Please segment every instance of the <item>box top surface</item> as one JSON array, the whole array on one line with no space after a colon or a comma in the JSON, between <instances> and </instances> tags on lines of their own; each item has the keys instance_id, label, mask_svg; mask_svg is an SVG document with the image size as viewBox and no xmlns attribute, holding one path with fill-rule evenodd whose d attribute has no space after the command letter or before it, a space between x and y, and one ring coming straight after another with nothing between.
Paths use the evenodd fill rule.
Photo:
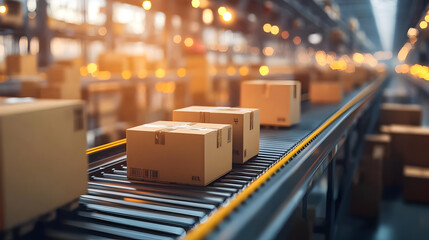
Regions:
<instances>
[{"instance_id":1,"label":"box top surface","mask_svg":"<svg viewBox=\"0 0 429 240\"><path fill-rule=\"evenodd\" d=\"M429 136L429 128L427 127L418 126L402 125L397 125L393 124L395 125L390 125L389 132L395 134L406 134L421 135L425 135Z\"/></svg>"},{"instance_id":2,"label":"box top surface","mask_svg":"<svg viewBox=\"0 0 429 240\"><path fill-rule=\"evenodd\" d=\"M289 80L253 80L249 81L243 82L243 84L254 85L279 85L284 86L297 85L301 83L299 81Z\"/></svg>"},{"instance_id":3,"label":"box top surface","mask_svg":"<svg viewBox=\"0 0 429 240\"><path fill-rule=\"evenodd\" d=\"M163 121L158 121L151 123L142 125L127 129L127 131L136 131L149 132L164 131L169 132L186 134L205 135L211 132L216 132L221 129L226 128L232 126L228 124L222 124L200 123L183 122Z\"/></svg>"},{"instance_id":4,"label":"box top surface","mask_svg":"<svg viewBox=\"0 0 429 240\"><path fill-rule=\"evenodd\" d=\"M388 103L384 103L381 105L381 109L390 110L410 110L421 111L421 106L414 104L406 104Z\"/></svg>"},{"instance_id":5,"label":"box top surface","mask_svg":"<svg viewBox=\"0 0 429 240\"><path fill-rule=\"evenodd\" d=\"M64 107L81 105L84 103L79 100L37 100L33 98L10 98L0 97L0 116L3 116L17 114L33 112Z\"/></svg>"},{"instance_id":6,"label":"box top surface","mask_svg":"<svg viewBox=\"0 0 429 240\"><path fill-rule=\"evenodd\" d=\"M174 110L176 112L213 112L218 113L237 114L242 114L250 112L256 111L259 109L253 108L239 108L223 107L203 106L192 106L188 107Z\"/></svg>"}]
</instances>

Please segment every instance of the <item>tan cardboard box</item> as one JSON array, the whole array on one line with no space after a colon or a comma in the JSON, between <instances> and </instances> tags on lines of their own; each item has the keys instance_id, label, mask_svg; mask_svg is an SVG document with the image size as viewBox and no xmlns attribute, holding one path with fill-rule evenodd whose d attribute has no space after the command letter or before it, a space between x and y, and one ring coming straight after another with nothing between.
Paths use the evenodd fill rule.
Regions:
<instances>
[{"instance_id":1,"label":"tan cardboard box","mask_svg":"<svg viewBox=\"0 0 429 240\"><path fill-rule=\"evenodd\" d=\"M55 65L48 67L47 74L47 78L48 84L55 85L57 85L67 83L80 84L80 75L79 68L71 66Z\"/></svg>"},{"instance_id":2,"label":"tan cardboard box","mask_svg":"<svg viewBox=\"0 0 429 240\"><path fill-rule=\"evenodd\" d=\"M78 199L80 195L87 193L87 169L88 165L86 153L86 128L83 102L75 100L30 100L26 98L0 98L0 190L0 231L10 229L56 209L74 200Z\"/></svg>"},{"instance_id":3,"label":"tan cardboard box","mask_svg":"<svg viewBox=\"0 0 429 240\"><path fill-rule=\"evenodd\" d=\"M40 96L41 98L50 99L81 99L81 88L80 84L70 83L64 83L60 85L50 85L42 87Z\"/></svg>"},{"instance_id":4,"label":"tan cardboard box","mask_svg":"<svg viewBox=\"0 0 429 240\"><path fill-rule=\"evenodd\" d=\"M247 81L242 83L241 88L241 107L248 108L256 108L260 109L260 121L262 125L285 126L292 126L300 121L301 91L301 83L297 81L257 80L252 81Z\"/></svg>"},{"instance_id":5,"label":"tan cardboard box","mask_svg":"<svg viewBox=\"0 0 429 240\"><path fill-rule=\"evenodd\" d=\"M80 67L82 67L84 63L82 58L72 58L74 59L64 60L60 60L55 63L58 65L64 66L77 68L79 71Z\"/></svg>"},{"instance_id":6,"label":"tan cardboard box","mask_svg":"<svg viewBox=\"0 0 429 240\"><path fill-rule=\"evenodd\" d=\"M258 109L237 108L221 107L211 107L193 106L190 107L179 109L173 111L173 121L190 122L215 123L226 124L231 124L233 128L233 163L243 163L258 154L259 150L260 122L260 113Z\"/></svg>"},{"instance_id":7,"label":"tan cardboard box","mask_svg":"<svg viewBox=\"0 0 429 240\"><path fill-rule=\"evenodd\" d=\"M379 213L380 204L382 193L382 162L384 150L382 146L375 146L371 155L364 155L357 171L354 177L351 189L351 194L350 213L353 215L365 217L376 217Z\"/></svg>"},{"instance_id":8,"label":"tan cardboard box","mask_svg":"<svg viewBox=\"0 0 429 240\"><path fill-rule=\"evenodd\" d=\"M369 155L373 152L375 147L379 147L383 149L383 155L382 164L383 186L389 186L393 185L394 179L393 181L394 175L394 163L391 158L390 155L391 142L391 138L389 134L372 134L370 135L366 135L365 138L364 155Z\"/></svg>"},{"instance_id":9,"label":"tan cardboard box","mask_svg":"<svg viewBox=\"0 0 429 240\"><path fill-rule=\"evenodd\" d=\"M149 124L142 125L132 128L126 130L127 144L127 176L132 179L146 180L204 186L210 183L225 174L232 169L232 126L224 124L214 124L181 122L160 121Z\"/></svg>"},{"instance_id":10,"label":"tan cardboard box","mask_svg":"<svg viewBox=\"0 0 429 240\"><path fill-rule=\"evenodd\" d=\"M106 52L99 55L98 60L99 67L99 71L108 71L115 74L120 74L124 71L129 71L129 63L125 55L117 53L110 52Z\"/></svg>"},{"instance_id":11,"label":"tan cardboard box","mask_svg":"<svg viewBox=\"0 0 429 240\"><path fill-rule=\"evenodd\" d=\"M310 83L309 94L309 96L310 102L315 103L338 103L342 101L343 95L343 86L341 82L337 81L314 81Z\"/></svg>"},{"instance_id":12,"label":"tan cardboard box","mask_svg":"<svg viewBox=\"0 0 429 240\"><path fill-rule=\"evenodd\" d=\"M147 61L145 56L128 56L129 66L131 72L135 74L139 74L141 72L146 70L146 63Z\"/></svg>"},{"instance_id":13,"label":"tan cardboard box","mask_svg":"<svg viewBox=\"0 0 429 240\"><path fill-rule=\"evenodd\" d=\"M41 90L43 82L40 80L26 80L21 82L20 97L27 97L40 98Z\"/></svg>"},{"instance_id":14,"label":"tan cardboard box","mask_svg":"<svg viewBox=\"0 0 429 240\"><path fill-rule=\"evenodd\" d=\"M415 126L421 125L422 113L421 107L419 105L407 104L399 104L385 103L381 105L381 110L379 120L379 125L389 125L393 124L410 125L417 125Z\"/></svg>"},{"instance_id":15,"label":"tan cardboard box","mask_svg":"<svg viewBox=\"0 0 429 240\"><path fill-rule=\"evenodd\" d=\"M427 127L412 126L400 125L390 125L389 132L392 138L392 155L400 158L402 163L406 165L425 167L429 168L428 146L429 142L429 128Z\"/></svg>"},{"instance_id":16,"label":"tan cardboard box","mask_svg":"<svg viewBox=\"0 0 429 240\"><path fill-rule=\"evenodd\" d=\"M404 175L403 180L403 196L406 201L411 201L415 202L428 203L429 201L429 168L425 167L420 167L405 165L403 172Z\"/></svg>"},{"instance_id":17,"label":"tan cardboard box","mask_svg":"<svg viewBox=\"0 0 429 240\"><path fill-rule=\"evenodd\" d=\"M37 73L37 56L35 55L10 55L6 56L6 73L9 75L36 75Z\"/></svg>"}]
</instances>

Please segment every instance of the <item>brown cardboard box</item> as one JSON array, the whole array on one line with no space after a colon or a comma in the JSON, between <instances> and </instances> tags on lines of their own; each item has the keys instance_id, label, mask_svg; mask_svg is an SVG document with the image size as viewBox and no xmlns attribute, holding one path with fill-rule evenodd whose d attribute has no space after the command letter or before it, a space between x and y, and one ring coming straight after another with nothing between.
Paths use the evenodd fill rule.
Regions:
<instances>
[{"instance_id":1,"label":"brown cardboard box","mask_svg":"<svg viewBox=\"0 0 429 240\"><path fill-rule=\"evenodd\" d=\"M159 121L128 129L126 130L127 144L127 176L132 179L137 179L195 185L205 186L225 174L232 169L232 126L224 124L190 123L180 122Z\"/></svg>"},{"instance_id":2,"label":"brown cardboard box","mask_svg":"<svg viewBox=\"0 0 429 240\"><path fill-rule=\"evenodd\" d=\"M146 61L147 61L145 56L128 56L129 66L130 71L135 74L138 74L146 70Z\"/></svg>"},{"instance_id":3,"label":"brown cardboard box","mask_svg":"<svg viewBox=\"0 0 429 240\"><path fill-rule=\"evenodd\" d=\"M256 108L260 109L260 121L262 125L285 126L292 126L300 121L301 91L301 84L297 81L285 81L255 80L253 81L247 81L242 83L241 90L241 107L248 108Z\"/></svg>"},{"instance_id":4,"label":"brown cardboard box","mask_svg":"<svg viewBox=\"0 0 429 240\"><path fill-rule=\"evenodd\" d=\"M69 67L73 67L79 69L83 66L83 59L81 58L72 58L74 59L64 60L60 60L56 62L57 65Z\"/></svg>"},{"instance_id":5,"label":"brown cardboard box","mask_svg":"<svg viewBox=\"0 0 429 240\"><path fill-rule=\"evenodd\" d=\"M53 85L58 85L66 83L71 83L75 85L80 84L80 75L79 68L71 66L55 65L48 67L47 74L47 78L48 84Z\"/></svg>"},{"instance_id":6,"label":"brown cardboard box","mask_svg":"<svg viewBox=\"0 0 429 240\"><path fill-rule=\"evenodd\" d=\"M190 107L179 109L173 111L173 121L190 122L215 123L224 124L231 124L233 127L233 163L243 163L258 154L259 150L260 122L260 113L258 109L235 108L223 107L209 107L193 106Z\"/></svg>"},{"instance_id":7,"label":"brown cardboard box","mask_svg":"<svg viewBox=\"0 0 429 240\"><path fill-rule=\"evenodd\" d=\"M50 85L42 87L40 96L41 98L50 99L81 99L81 88L80 84L68 83L64 83L60 85Z\"/></svg>"},{"instance_id":8,"label":"brown cardboard box","mask_svg":"<svg viewBox=\"0 0 429 240\"><path fill-rule=\"evenodd\" d=\"M343 86L341 82L337 81L314 81L310 83L309 94L309 98L312 103L338 103L342 101L343 95Z\"/></svg>"},{"instance_id":9,"label":"brown cardboard box","mask_svg":"<svg viewBox=\"0 0 429 240\"><path fill-rule=\"evenodd\" d=\"M352 215L364 217L377 217L379 213L379 210L382 193L382 162L384 149L380 146L375 146L371 155L364 155L354 178L351 189L351 195L350 212Z\"/></svg>"},{"instance_id":10,"label":"brown cardboard box","mask_svg":"<svg viewBox=\"0 0 429 240\"><path fill-rule=\"evenodd\" d=\"M409 201L427 203L429 202L429 168L425 167L419 167L406 165L403 172L404 176L403 181L403 196L405 200Z\"/></svg>"},{"instance_id":11,"label":"brown cardboard box","mask_svg":"<svg viewBox=\"0 0 429 240\"><path fill-rule=\"evenodd\" d=\"M30 100L26 98L0 98L0 190L0 231L10 229L56 209L76 199L87 191L87 169L88 165L86 153L86 128L83 102L74 100Z\"/></svg>"},{"instance_id":12,"label":"brown cardboard box","mask_svg":"<svg viewBox=\"0 0 429 240\"><path fill-rule=\"evenodd\" d=\"M383 178L383 186L392 186L394 182L394 176L395 170L394 163L391 161L390 154L391 137L387 134L372 134L370 135L366 135L365 138L364 155L369 155L373 152L375 147L381 147L383 150L382 168L383 168L382 172Z\"/></svg>"},{"instance_id":13,"label":"brown cardboard box","mask_svg":"<svg viewBox=\"0 0 429 240\"><path fill-rule=\"evenodd\" d=\"M405 104L398 104L386 103L381 105L381 110L379 120L379 125L389 125L393 124L410 125L421 125L422 113L421 107L419 105Z\"/></svg>"},{"instance_id":14,"label":"brown cardboard box","mask_svg":"<svg viewBox=\"0 0 429 240\"><path fill-rule=\"evenodd\" d=\"M425 167L429 168L428 146L429 142L429 128L425 127L412 126L400 125L391 125L389 129L392 139L392 155L399 157L404 165L409 165L416 166Z\"/></svg>"},{"instance_id":15,"label":"brown cardboard box","mask_svg":"<svg viewBox=\"0 0 429 240\"><path fill-rule=\"evenodd\" d=\"M27 80L25 81L21 81L20 97L27 97L40 98L41 92L41 90L43 82L39 80Z\"/></svg>"},{"instance_id":16,"label":"brown cardboard box","mask_svg":"<svg viewBox=\"0 0 429 240\"><path fill-rule=\"evenodd\" d=\"M106 52L108 53L103 53L99 55L98 60L99 67L99 71L108 71L115 74L120 74L124 71L129 71L129 63L126 56L122 54L110 52Z\"/></svg>"},{"instance_id":17,"label":"brown cardboard box","mask_svg":"<svg viewBox=\"0 0 429 240\"><path fill-rule=\"evenodd\" d=\"M6 73L9 75L36 75L37 73L37 56L35 55L10 55L6 56Z\"/></svg>"}]
</instances>

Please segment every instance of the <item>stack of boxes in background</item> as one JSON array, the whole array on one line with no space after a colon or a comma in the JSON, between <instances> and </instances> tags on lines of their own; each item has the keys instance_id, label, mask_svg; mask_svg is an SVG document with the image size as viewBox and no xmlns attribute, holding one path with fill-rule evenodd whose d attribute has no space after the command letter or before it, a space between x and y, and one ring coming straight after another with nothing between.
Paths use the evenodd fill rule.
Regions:
<instances>
[{"instance_id":1,"label":"stack of boxes in background","mask_svg":"<svg viewBox=\"0 0 429 240\"><path fill-rule=\"evenodd\" d=\"M379 213L379 208L381 200L383 187L383 181L384 175L383 168L386 163L388 165L390 137L387 135L369 135L365 137L364 153L359 166L355 174L351 189L351 196L350 211L353 215L365 217L377 217Z\"/></svg>"},{"instance_id":2,"label":"stack of boxes in background","mask_svg":"<svg viewBox=\"0 0 429 240\"><path fill-rule=\"evenodd\" d=\"M204 55L195 55L193 56L187 56L185 60L186 65L185 66L189 72L190 84L190 91L192 102L193 104L202 105L208 105L212 100L213 96L211 96L212 92L212 87L211 80L209 74L210 69L210 65L208 61Z\"/></svg>"},{"instance_id":3,"label":"stack of boxes in background","mask_svg":"<svg viewBox=\"0 0 429 240\"><path fill-rule=\"evenodd\" d=\"M65 65L56 64L49 67L47 71L47 85L41 89L41 98L62 99L81 99L81 90L80 73L78 67Z\"/></svg>"}]
</instances>

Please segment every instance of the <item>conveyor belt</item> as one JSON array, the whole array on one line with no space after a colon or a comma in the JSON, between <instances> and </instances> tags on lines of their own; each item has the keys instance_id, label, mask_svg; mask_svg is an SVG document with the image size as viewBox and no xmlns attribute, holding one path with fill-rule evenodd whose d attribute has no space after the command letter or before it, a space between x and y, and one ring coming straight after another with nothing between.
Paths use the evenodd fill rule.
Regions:
<instances>
[{"instance_id":1,"label":"conveyor belt","mask_svg":"<svg viewBox=\"0 0 429 240\"><path fill-rule=\"evenodd\" d=\"M206 187L198 187L129 180L126 176L126 157L124 153L116 155L109 164L90 172L90 178L87 195L81 195L79 208L72 212L60 211L57 220L43 227L39 234L49 238L62 239L96 239L100 238L151 239L172 239L184 237L188 231L206 219L221 206L225 205L288 153L321 125L339 109L361 91L356 91L346 97L341 105L312 105L306 102L303 103L300 124L290 128L262 128L261 131L259 155L242 165L234 165L232 171Z\"/></svg>"}]
</instances>

